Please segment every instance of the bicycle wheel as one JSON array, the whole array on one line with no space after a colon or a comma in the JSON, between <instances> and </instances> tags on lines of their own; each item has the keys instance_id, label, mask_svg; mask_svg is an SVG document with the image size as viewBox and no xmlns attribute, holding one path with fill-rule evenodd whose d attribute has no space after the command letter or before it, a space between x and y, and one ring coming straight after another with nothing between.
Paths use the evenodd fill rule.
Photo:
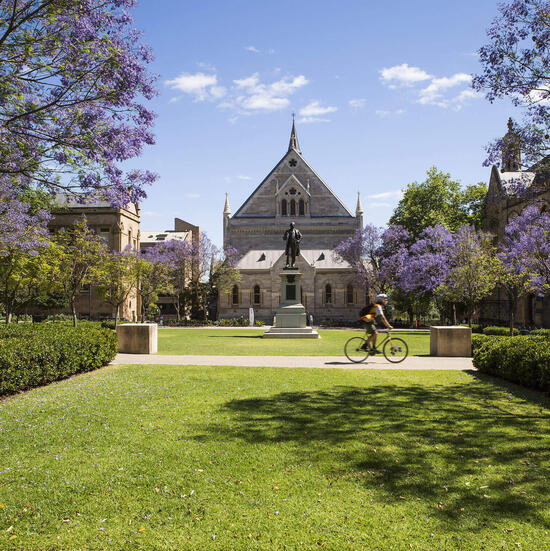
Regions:
<instances>
[{"instance_id":1,"label":"bicycle wheel","mask_svg":"<svg viewBox=\"0 0 550 551\"><path fill-rule=\"evenodd\" d=\"M408 353L408 347L407 343L403 340L399 338L391 338L391 341L389 338L384 344L383 349L383 353L385 357L389 362L394 363L398 363L402 361L407 357Z\"/></svg>"},{"instance_id":2,"label":"bicycle wheel","mask_svg":"<svg viewBox=\"0 0 550 551\"><path fill-rule=\"evenodd\" d=\"M360 337L353 337L348 340L345 345L344 349L346 357L353 363L360 363L366 360L368 353L366 349L366 340Z\"/></svg>"}]
</instances>

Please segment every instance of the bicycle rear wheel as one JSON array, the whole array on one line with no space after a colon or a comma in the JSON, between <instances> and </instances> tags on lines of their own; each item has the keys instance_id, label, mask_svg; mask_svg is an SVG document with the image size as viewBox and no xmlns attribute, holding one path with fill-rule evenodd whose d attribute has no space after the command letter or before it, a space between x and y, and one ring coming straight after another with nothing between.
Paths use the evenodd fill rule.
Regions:
<instances>
[{"instance_id":1,"label":"bicycle rear wheel","mask_svg":"<svg viewBox=\"0 0 550 551\"><path fill-rule=\"evenodd\" d=\"M346 357L353 363L360 363L366 360L367 356L368 358L367 344L366 340L360 337L353 337L346 342L344 349Z\"/></svg>"},{"instance_id":2,"label":"bicycle rear wheel","mask_svg":"<svg viewBox=\"0 0 550 551\"><path fill-rule=\"evenodd\" d=\"M389 339L384 343L383 349L383 353L385 357L389 362L394 363L398 363L403 361L407 357L408 353L408 347L407 343L403 340L399 338L393 338Z\"/></svg>"}]
</instances>

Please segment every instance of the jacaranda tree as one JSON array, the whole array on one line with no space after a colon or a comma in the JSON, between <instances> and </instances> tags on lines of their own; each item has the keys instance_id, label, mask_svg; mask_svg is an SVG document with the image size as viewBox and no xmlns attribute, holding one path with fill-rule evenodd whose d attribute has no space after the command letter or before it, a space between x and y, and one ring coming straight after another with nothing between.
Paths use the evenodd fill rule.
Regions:
<instances>
[{"instance_id":1,"label":"jacaranda tree","mask_svg":"<svg viewBox=\"0 0 550 551\"><path fill-rule=\"evenodd\" d=\"M144 145L154 143L151 129L154 116L141 102L154 96L153 77L147 73L147 65L151 60L151 52L141 41L140 35L133 27L129 10L136 4L133 0L1 0L0 9L0 179L5 185L26 186L38 185L48 190L96 192L109 199L115 207L132 201L139 202L144 196L144 187L156 178L147 171L123 171L119 164L140 154Z\"/></svg>"},{"instance_id":2,"label":"jacaranda tree","mask_svg":"<svg viewBox=\"0 0 550 551\"><path fill-rule=\"evenodd\" d=\"M514 125L514 130L523 154L523 166L530 166L543 160L550 152L550 2L546 0L510 0L499 5L499 12L487 30L488 43L480 48L479 57L482 67L482 72L473 79L473 85L476 90L485 92L488 100L492 102L500 98L507 97L520 109L524 118L523 123ZM514 154L514 148L507 147L506 139L498 139L488 146L488 157L485 164L494 164L499 162L503 156ZM549 159L543 161L548 165Z\"/></svg>"}]
</instances>

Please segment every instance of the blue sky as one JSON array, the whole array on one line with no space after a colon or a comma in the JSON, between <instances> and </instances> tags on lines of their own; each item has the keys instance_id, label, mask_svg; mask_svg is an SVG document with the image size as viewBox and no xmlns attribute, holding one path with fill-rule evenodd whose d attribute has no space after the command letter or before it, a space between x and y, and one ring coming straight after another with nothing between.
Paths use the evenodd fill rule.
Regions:
<instances>
[{"instance_id":1,"label":"blue sky","mask_svg":"<svg viewBox=\"0 0 550 551\"><path fill-rule=\"evenodd\" d=\"M482 166L488 141L506 132L506 120L513 112L508 102L492 104L472 92L469 76L480 69L475 51L485 42L485 30L498 11L496 0L445 2L428 0L383 2L368 0L303 0L298 2L285 0L141 0L134 13L136 24L156 54L152 70L159 75L159 96L151 103L158 116L155 129L157 141L132 165L151 169L160 175L142 206L142 230L170 229L176 216L198 225L220 246L225 192L228 192L233 213L287 151L292 112L296 113L298 137L304 158L353 212L355 208L357 190L361 192L366 222L385 225L402 190L409 182L423 180L427 169L434 164L465 184L488 180L490 170Z\"/></svg>"}]
</instances>

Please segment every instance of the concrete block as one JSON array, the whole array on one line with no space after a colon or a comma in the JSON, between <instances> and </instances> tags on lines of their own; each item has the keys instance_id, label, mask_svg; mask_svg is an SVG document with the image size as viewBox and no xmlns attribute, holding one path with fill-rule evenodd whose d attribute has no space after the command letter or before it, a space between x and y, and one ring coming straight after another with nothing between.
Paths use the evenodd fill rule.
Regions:
<instances>
[{"instance_id":1,"label":"concrete block","mask_svg":"<svg viewBox=\"0 0 550 551\"><path fill-rule=\"evenodd\" d=\"M132 354L155 354L158 350L158 328L157 324L149 323L140 324L134 323L129 324L122 324L117 326L118 352Z\"/></svg>"},{"instance_id":2,"label":"concrete block","mask_svg":"<svg viewBox=\"0 0 550 551\"><path fill-rule=\"evenodd\" d=\"M472 337L471 328L467 327L447 326L432 326L430 329L430 356L461 357L471 357Z\"/></svg>"}]
</instances>

